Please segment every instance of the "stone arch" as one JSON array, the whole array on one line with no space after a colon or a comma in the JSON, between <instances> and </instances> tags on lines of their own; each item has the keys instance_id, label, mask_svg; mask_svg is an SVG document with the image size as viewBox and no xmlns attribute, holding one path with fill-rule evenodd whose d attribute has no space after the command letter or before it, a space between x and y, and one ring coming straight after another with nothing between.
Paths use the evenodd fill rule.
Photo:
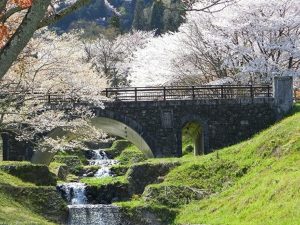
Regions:
<instances>
[{"instance_id":1,"label":"stone arch","mask_svg":"<svg viewBox=\"0 0 300 225\"><path fill-rule=\"evenodd\" d=\"M182 155L182 140L183 134L182 136L183 129L187 127L188 125L193 123L199 125L201 129L201 133L197 136L195 136L194 145L195 145L194 150L195 155L198 155L202 153L206 155L209 151L209 137L208 130L209 132L208 125L208 121L207 119L197 115L193 114L188 114L181 118L180 124L180 128L178 132L178 141L179 139L178 148L178 155Z\"/></svg>"},{"instance_id":2,"label":"stone arch","mask_svg":"<svg viewBox=\"0 0 300 225\"><path fill-rule=\"evenodd\" d=\"M105 110L100 110L96 113L96 117L92 118L91 122L95 127L103 130L104 132L127 139L139 148L146 156L150 158L156 155L153 150L154 143L149 135L147 135L142 126L136 121L126 116L120 115L116 113L109 111ZM32 163L41 164L49 164L56 153L44 151L36 151L31 159ZM56 137L66 135L61 129L55 129L48 135L52 137Z\"/></svg>"}]
</instances>

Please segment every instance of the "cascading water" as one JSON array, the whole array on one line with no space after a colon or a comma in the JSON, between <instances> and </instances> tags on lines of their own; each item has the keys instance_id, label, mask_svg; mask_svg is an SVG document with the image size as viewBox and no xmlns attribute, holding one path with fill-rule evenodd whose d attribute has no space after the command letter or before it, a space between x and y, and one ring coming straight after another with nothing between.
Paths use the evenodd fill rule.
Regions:
<instances>
[{"instance_id":1,"label":"cascading water","mask_svg":"<svg viewBox=\"0 0 300 225\"><path fill-rule=\"evenodd\" d=\"M87 199L85 195L85 185L86 184L73 182L74 183L67 183L60 185L59 184L59 188L63 193L69 204L74 205L82 204L86 204L87 203Z\"/></svg>"},{"instance_id":2,"label":"cascading water","mask_svg":"<svg viewBox=\"0 0 300 225\"><path fill-rule=\"evenodd\" d=\"M85 184L77 182L79 183L67 183L63 184L58 187L65 196L69 204L68 206L69 212L69 219L68 224L71 225L117 225L121 224L121 220L119 211L118 207L110 205L96 205L88 204L87 198L85 194ZM116 160L109 159L106 154L103 150L99 149L100 150L92 150L92 158L88 161L90 165L94 165L100 167L94 175L94 177L105 177L112 176L111 174L110 167L115 164L117 164Z\"/></svg>"},{"instance_id":3,"label":"cascading water","mask_svg":"<svg viewBox=\"0 0 300 225\"><path fill-rule=\"evenodd\" d=\"M116 160L109 159L106 154L103 150L99 149L100 150L93 150L92 153L93 153L92 158L93 159L89 160L88 159L89 165L101 166L100 167L96 173L95 172L94 177L106 177L111 176L110 167L118 163Z\"/></svg>"}]
</instances>

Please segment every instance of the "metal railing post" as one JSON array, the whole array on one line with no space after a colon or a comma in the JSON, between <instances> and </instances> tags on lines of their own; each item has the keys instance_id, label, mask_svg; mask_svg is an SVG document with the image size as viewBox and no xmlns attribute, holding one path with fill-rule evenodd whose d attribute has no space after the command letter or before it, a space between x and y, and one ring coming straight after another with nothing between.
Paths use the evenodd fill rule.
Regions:
<instances>
[{"instance_id":1,"label":"metal railing post","mask_svg":"<svg viewBox=\"0 0 300 225\"><path fill-rule=\"evenodd\" d=\"M253 87L253 85L250 85L250 95L252 99L254 98Z\"/></svg>"},{"instance_id":2,"label":"metal railing post","mask_svg":"<svg viewBox=\"0 0 300 225\"><path fill-rule=\"evenodd\" d=\"M49 93L48 95L48 103L50 103L51 102L50 95Z\"/></svg>"},{"instance_id":3,"label":"metal railing post","mask_svg":"<svg viewBox=\"0 0 300 225\"><path fill-rule=\"evenodd\" d=\"M137 101L137 88L135 88L134 92L135 90L135 101Z\"/></svg>"},{"instance_id":4,"label":"metal railing post","mask_svg":"<svg viewBox=\"0 0 300 225\"><path fill-rule=\"evenodd\" d=\"M166 99L166 87L163 87L163 92L164 102Z\"/></svg>"},{"instance_id":5,"label":"metal railing post","mask_svg":"<svg viewBox=\"0 0 300 225\"><path fill-rule=\"evenodd\" d=\"M270 87L271 89L270 85L268 85L267 90L267 97L271 97L270 94Z\"/></svg>"},{"instance_id":6,"label":"metal railing post","mask_svg":"<svg viewBox=\"0 0 300 225\"><path fill-rule=\"evenodd\" d=\"M196 87L192 86L192 99L195 100L195 88Z\"/></svg>"},{"instance_id":7,"label":"metal railing post","mask_svg":"<svg viewBox=\"0 0 300 225\"><path fill-rule=\"evenodd\" d=\"M221 99L225 98L224 97L224 88L222 84L221 86Z\"/></svg>"},{"instance_id":8,"label":"metal railing post","mask_svg":"<svg viewBox=\"0 0 300 225\"><path fill-rule=\"evenodd\" d=\"M105 94L108 99L108 88L106 88L105 93Z\"/></svg>"}]
</instances>

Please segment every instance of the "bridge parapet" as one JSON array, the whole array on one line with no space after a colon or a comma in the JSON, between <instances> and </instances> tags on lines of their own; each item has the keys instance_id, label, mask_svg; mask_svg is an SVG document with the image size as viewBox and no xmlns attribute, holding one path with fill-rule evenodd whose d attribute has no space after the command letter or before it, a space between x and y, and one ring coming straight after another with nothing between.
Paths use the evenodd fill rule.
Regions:
<instances>
[{"instance_id":1,"label":"bridge parapet","mask_svg":"<svg viewBox=\"0 0 300 225\"><path fill-rule=\"evenodd\" d=\"M191 86L149 87L139 87L117 88L107 88L105 91L105 96L112 99L116 101L159 101L182 100L187 100L210 99L243 99L266 98L272 98L272 85L205 85L203 86Z\"/></svg>"}]
</instances>

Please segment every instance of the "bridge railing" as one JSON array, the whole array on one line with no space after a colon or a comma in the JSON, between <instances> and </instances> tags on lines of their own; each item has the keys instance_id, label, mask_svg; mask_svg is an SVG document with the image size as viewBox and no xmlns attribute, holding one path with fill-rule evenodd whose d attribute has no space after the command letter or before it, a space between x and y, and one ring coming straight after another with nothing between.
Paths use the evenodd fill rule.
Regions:
<instances>
[{"instance_id":1,"label":"bridge railing","mask_svg":"<svg viewBox=\"0 0 300 225\"><path fill-rule=\"evenodd\" d=\"M215 86L203 86L195 87L197 86L185 87L139 87L117 88L108 88L101 92L101 95L116 101L157 101L180 100L214 99L224 99L267 98L272 97L272 85L247 85L243 86L233 85L221 85ZM28 95L36 100L47 103L74 103L78 102L82 103L86 102L79 96L73 95L75 96L66 95L63 93L51 93L47 94L43 93L32 93ZM18 95L18 93L5 92L0 95L0 100L2 95L4 96L11 95ZM19 93L21 97L25 97L26 93Z\"/></svg>"},{"instance_id":2,"label":"bridge railing","mask_svg":"<svg viewBox=\"0 0 300 225\"><path fill-rule=\"evenodd\" d=\"M197 86L187 87L147 87L113 88L107 88L104 92L106 97L121 101L155 101L178 100L186 100L209 99L228 99L251 98L268 98L272 97L272 85L246 85L242 86L234 85L215 85L213 86L203 86L195 87Z\"/></svg>"}]
</instances>

